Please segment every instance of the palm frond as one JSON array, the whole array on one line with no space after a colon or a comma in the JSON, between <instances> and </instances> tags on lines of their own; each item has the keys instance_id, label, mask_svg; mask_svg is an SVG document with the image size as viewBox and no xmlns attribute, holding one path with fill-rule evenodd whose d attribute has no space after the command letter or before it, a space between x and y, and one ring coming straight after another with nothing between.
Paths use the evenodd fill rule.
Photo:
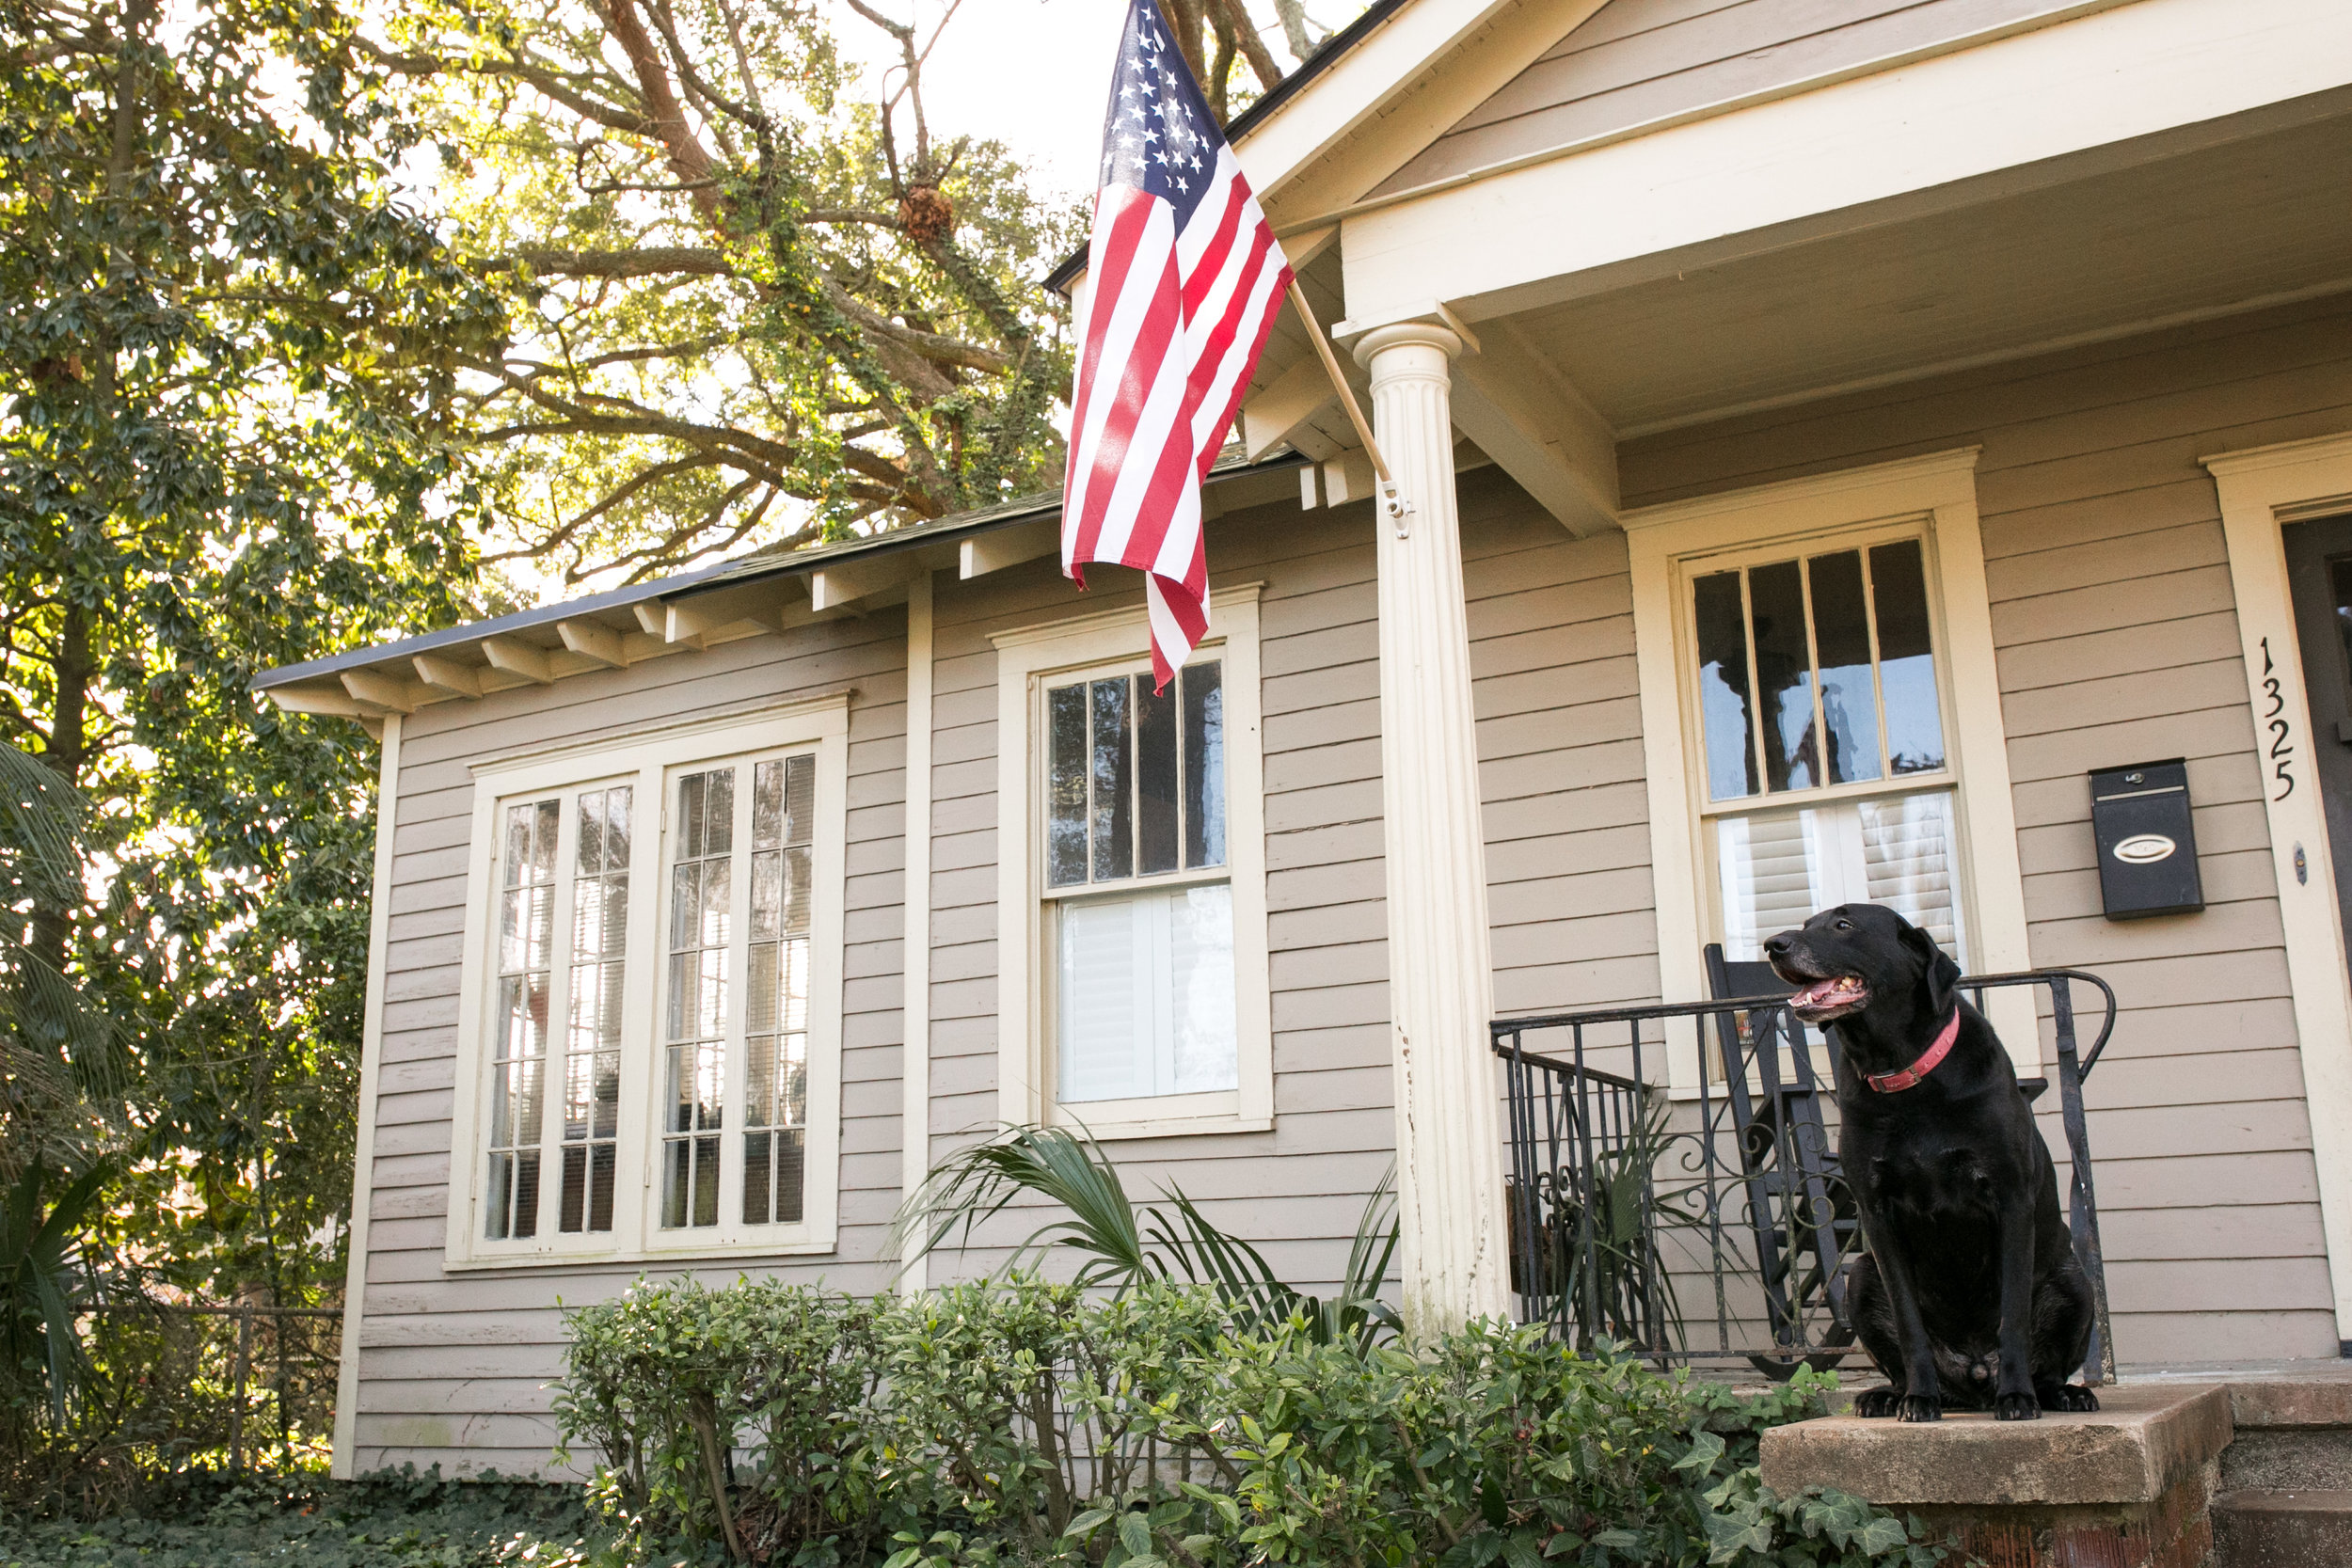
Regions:
<instances>
[{"instance_id":1,"label":"palm frond","mask_svg":"<svg viewBox=\"0 0 2352 1568\"><path fill-rule=\"evenodd\" d=\"M89 809L86 799L54 769L14 746L0 741L0 873L15 883L15 891L54 904L74 902L80 895L82 868L80 842Z\"/></svg>"},{"instance_id":2,"label":"palm frond","mask_svg":"<svg viewBox=\"0 0 2352 1568\"><path fill-rule=\"evenodd\" d=\"M1092 1140L1057 1128L1009 1127L1000 1138L967 1148L942 1163L894 1219L891 1234L893 1250L909 1261L925 1255L960 1231L960 1245L968 1245L974 1228L1026 1194L1045 1197L1068 1211L1068 1217L1043 1224L1014 1248L1012 1264L1051 1246L1072 1249L1087 1257L1076 1278L1081 1286L1110 1285L1122 1290L1168 1273L1148 1243L1137 1212L1116 1169Z\"/></svg>"},{"instance_id":3,"label":"palm frond","mask_svg":"<svg viewBox=\"0 0 2352 1568\"><path fill-rule=\"evenodd\" d=\"M12 1368L40 1364L44 1370L48 1401L54 1420L64 1421L69 1396L80 1386L88 1365L74 1321L88 1292L88 1279L75 1245L112 1171L101 1164L72 1180L43 1208L43 1192L53 1174L38 1159L24 1169L0 1207L0 1341ZM41 1342L37 1358L31 1341L37 1334Z\"/></svg>"},{"instance_id":4,"label":"palm frond","mask_svg":"<svg viewBox=\"0 0 2352 1568\"><path fill-rule=\"evenodd\" d=\"M1085 1255L1076 1283L1123 1291L1148 1280L1180 1278L1215 1289L1229 1302L1237 1327L1263 1331L1298 1318L1318 1341L1365 1346L1399 1331L1401 1322L1378 1294L1400 1243L1391 1168L1371 1194L1352 1244L1341 1294L1327 1303L1283 1281L1257 1246L1220 1228L1180 1187L1162 1188L1167 1206L1134 1203L1115 1164L1091 1137L1051 1127L1008 1126L996 1140L968 1148L942 1163L893 1220L891 1246L910 1262L954 1238L968 1246L975 1228L1026 1194L1057 1203L1069 1216L1043 1224L1014 1248L1009 1267L1055 1246Z\"/></svg>"}]
</instances>

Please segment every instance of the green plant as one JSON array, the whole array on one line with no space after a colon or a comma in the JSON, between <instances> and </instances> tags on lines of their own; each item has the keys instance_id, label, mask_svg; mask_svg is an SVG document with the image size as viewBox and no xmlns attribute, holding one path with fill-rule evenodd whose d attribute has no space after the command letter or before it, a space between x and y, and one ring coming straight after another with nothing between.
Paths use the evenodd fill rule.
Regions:
<instances>
[{"instance_id":1,"label":"green plant","mask_svg":"<svg viewBox=\"0 0 2352 1568\"><path fill-rule=\"evenodd\" d=\"M0 1386L13 1386L29 1372L38 1376L52 1428L62 1428L68 1418L68 1399L84 1386L90 1366L77 1328L76 1316L90 1305L95 1287L78 1243L111 1170L104 1164L94 1166L52 1194L44 1194L54 1175L39 1159L28 1164L0 1204Z\"/></svg>"},{"instance_id":2,"label":"green plant","mask_svg":"<svg viewBox=\"0 0 2352 1568\"><path fill-rule=\"evenodd\" d=\"M1850 1497L1776 1498L1756 1474L1757 1436L1768 1427L1818 1412L1827 1380L1810 1372L1759 1399L1656 1372L1623 1355L1581 1355L1531 1329L1480 1323L1440 1338L1419 1354L1323 1335L1304 1314L1275 1324L1240 1324L1221 1290L1149 1277L1113 1295L1017 1275L874 1303L760 1280L709 1292L690 1285L650 1287L574 1314L576 1373L558 1406L568 1440L593 1439L608 1455L595 1490L636 1539L697 1538L743 1561L872 1568L1387 1568L1642 1564L1920 1568L1940 1559L1915 1528ZM840 1366L823 1377L771 1378L768 1358L805 1363L820 1345ZM691 1436L702 1398L713 1401L719 1465ZM745 1522L789 1517L792 1528L761 1532Z\"/></svg>"},{"instance_id":3,"label":"green plant","mask_svg":"<svg viewBox=\"0 0 2352 1568\"><path fill-rule=\"evenodd\" d=\"M1376 1185L1357 1226L1342 1290L1327 1301L1283 1283L1257 1247L1218 1228L1180 1188L1162 1189L1168 1207L1134 1202L1117 1167L1092 1138L1057 1128L1015 1125L997 1139L977 1145L943 1161L896 1216L892 1242L910 1260L941 1246L951 1235L967 1243L975 1227L1025 1196L1042 1197L1069 1212L1040 1227L1016 1247L1006 1268L1016 1269L1049 1246L1075 1251L1084 1259L1073 1283L1124 1292L1150 1281L1183 1280L1214 1288L1226 1299L1239 1325L1265 1330L1302 1318L1319 1340L1366 1345L1399 1332L1399 1319L1378 1294L1400 1242L1391 1172Z\"/></svg>"},{"instance_id":4,"label":"green plant","mask_svg":"<svg viewBox=\"0 0 2352 1568\"><path fill-rule=\"evenodd\" d=\"M1588 1351L1610 1339L1659 1349L1684 1347L1684 1323L1673 1274L1661 1242L1667 1233L1704 1232L1707 1220L1688 1204L1704 1194L1704 1182L1661 1187L1657 1172L1675 1146L1691 1135L1670 1131L1671 1107L1663 1096L1650 1096L1621 1139L1610 1144L1596 1138L1589 1160L1581 1166L1564 1165L1530 1195L1511 1180L1508 1195L1515 1286L1525 1289L1531 1258L1527 1236L1531 1209L1534 1224L1533 1292L1562 1300L1579 1349Z\"/></svg>"},{"instance_id":5,"label":"green plant","mask_svg":"<svg viewBox=\"0 0 2352 1568\"><path fill-rule=\"evenodd\" d=\"M191 1473L158 1482L135 1503L95 1519L0 1517L0 1568L257 1568L297 1561L305 1568L491 1568L501 1563L544 1568L626 1568L633 1561L627 1548L591 1518L579 1487L483 1477L462 1481L404 1468L337 1483L316 1475L268 1477ZM681 1554L666 1552L658 1561L678 1564Z\"/></svg>"},{"instance_id":6,"label":"green plant","mask_svg":"<svg viewBox=\"0 0 2352 1568\"><path fill-rule=\"evenodd\" d=\"M840 1497L860 1434L859 1414L871 1401L882 1370L874 1338L876 1303L772 1279L746 1279L716 1291L688 1278L655 1285L642 1280L614 1301L571 1312L566 1373L554 1405L568 1464L573 1442L594 1445L619 1502L660 1522L660 1528L721 1540L738 1559L786 1556L863 1516ZM733 1455L748 1443L757 1468L739 1484Z\"/></svg>"}]
</instances>

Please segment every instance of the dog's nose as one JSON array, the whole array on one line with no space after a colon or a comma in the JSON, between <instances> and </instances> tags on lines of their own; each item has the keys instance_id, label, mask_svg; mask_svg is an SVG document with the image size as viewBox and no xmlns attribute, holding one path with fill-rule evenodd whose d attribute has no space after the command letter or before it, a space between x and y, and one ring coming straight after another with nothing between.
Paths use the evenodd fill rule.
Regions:
<instances>
[{"instance_id":1,"label":"dog's nose","mask_svg":"<svg viewBox=\"0 0 2352 1568\"><path fill-rule=\"evenodd\" d=\"M1770 957L1778 958L1786 955L1793 944L1793 933L1784 932L1767 939L1762 944L1763 951Z\"/></svg>"}]
</instances>

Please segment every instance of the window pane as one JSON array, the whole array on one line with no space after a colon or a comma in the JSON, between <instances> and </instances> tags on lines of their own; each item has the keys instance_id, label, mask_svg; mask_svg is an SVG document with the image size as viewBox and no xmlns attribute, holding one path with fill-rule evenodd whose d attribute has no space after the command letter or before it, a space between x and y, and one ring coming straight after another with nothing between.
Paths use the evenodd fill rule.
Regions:
<instances>
[{"instance_id":1,"label":"window pane","mask_svg":"<svg viewBox=\"0 0 2352 1568\"><path fill-rule=\"evenodd\" d=\"M1225 755L1222 724L1221 663L1213 660L1191 663L1179 672L1184 727L1185 864L1189 869L1227 864L1225 823Z\"/></svg>"},{"instance_id":2,"label":"window pane","mask_svg":"<svg viewBox=\"0 0 2352 1568\"><path fill-rule=\"evenodd\" d=\"M666 990L663 1226L715 1226L719 1141L709 1134L722 1126L731 996L734 768L707 769L680 778Z\"/></svg>"},{"instance_id":3,"label":"window pane","mask_svg":"<svg viewBox=\"0 0 2352 1568\"><path fill-rule=\"evenodd\" d=\"M1064 903L1060 908L1059 978L1057 1011L1059 1069L1058 1099L1066 1104L1151 1094L1150 1032L1151 1028L1148 915L1142 898L1120 898Z\"/></svg>"},{"instance_id":4,"label":"window pane","mask_svg":"<svg viewBox=\"0 0 2352 1568\"><path fill-rule=\"evenodd\" d=\"M1823 896L1820 848L1816 833L1808 832L1809 812L1790 811L1721 819L1716 826L1718 868L1723 901L1725 956L1735 962L1760 959L1762 940L1800 924L1831 900Z\"/></svg>"},{"instance_id":5,"label":"window pane","mask_svg":"<svg viewBox=\"0 0 2352 1568\"><path fill-rule=\"evenodd\" d=\"M1174 870L1178 866L1180 829L1178 743L1179 690L1175 688L1154 694L1148 680L1137 676L1133 686L1136 710L1137 791L1137 873L1146 875Z\"/></svg>"},{"instance_id":6,"label":"window pane","mask_svg":"<svg viewBox=\"0 0 2352 1568\"><path fill-rule=\"evenodd\" d=\"M1811 665L1807 645L1799 562L1791 561L1750 569L1748 579L1756 679L1761 698L1763 751L1768 789L1774 791L1813 787L1821 782L1815 736Z\"/></svg>"},{"instance_id":7,"label":"window pane","mask_svg":"<svg viewBox=\"0 0 2352 1568\"><path fill-rule=\"evenodd\" d=\"M1895 775L1937 770L1947 764L1936 689L1924 578L1922 546L1916 539L1872 546L1869 558L1879 648L1881 687L1886 723L1886 748Z\"/></svg>"},{"instance_id":8,"label":"window pane","mask_svg":"<svg viewBox=\"0 0 2352 1568\"><path fill-rule=\"evenodd\" d=\"M620 786L580 795L580 845L576 858L569 1005L564 1060L561 1230L571 1233L610 1228L611 1185L617 1121L617 1069L625 976L631 789Z\"/></svg>"},{"instance_id":9,"label":"window pane","mask_svg":"<svg viewBox=\"0 0 2352 1568\"><path fill-rule=\"evenodd\" d=\"M1828 783L1842 784L1875 779L1882 776L1875 693L1871 678L1869 635L1859 551L1845 551L1808 562L1816 654L1819 665Z\"/></svg>"},{"instance_id":10,"label":"window pane","mask_svg":"<svg viewBox=\"0 0 2352 1568\"><path fill-rule=\"evenodd\" d=\"M1757 794L1756 749L1753 740L1746 640L1739 573L1729 572L1702 576L1693 583L1703 732L1710 799L1721 800Z\"/></svg>"},{"instance_id":11,"label":"window pane","mask_svg":"<svg viewBox=\"0 0 2352 1568\"><path fill-rule=\"evenodd\" d=\"M1086 881L1089 860L1087 837L1087 689L1082 684L1051 689L1047 694L1048 762L1046 855L1048 886L1060 887Z\"/></svg>"},{"instance_id":12,"label":"window pane","mask_svg":"<svg viewBox=\"0 0 2352 1568\"><path fill-rule=\"evenodd\" d=\"M1091 682L1091 804L1092 874L1095 880L1120 879L1133 875L1132 787L1128 678L1122 677Z\"/></svg>"},{"instance_id":13,"label":"window pane","mask_svg":"<svg viewBox=\"0 0 2352 1568\"><path fill-rule=\"evenodd\" d=\"M1172 1093L1184 1094L1231 1090L1238 1085L1232 903L1229 884L1190 888L1168 896L1171 1037L1169 1047Z\"/></svg>"},{"instance_id":14,"label":"window pane","mask_svg":"<svg viewBox=\"0 0 2352 1568\"><path fill-rule=\"evenodd\" d=\"M796 1223L802 1219L798 1132L805 1119L806 953L809 948L814 756L803 754L755 765L753 880L746 999L742 1214L743 1224Z\"/></svg>"},{"instance_id":15,"label":"window pane","mask_svg":"<svg viewBox=\"0 0 2352 1568\"><path fill-rule=\"evenodd\" d=\"M498 952L497 1013L493 1021L490 1109L484 1226L489 1239L524 1239L536 1234L541 1145L546 1130L546 1078L551 1024L556 846L562 801L552 800L511 806L506 810Z\"/></svg>"},{"instance_id":16,"label":"window pane","mask_svg":"<svg viewBox=\"0 0 2352 1568\"><path fill-rule=\"evenodd\" d=\"M1962 951L1962 936L1953 871L1957 859L1950 792L1938 792L1894 798L1870 799L1858 802L1867 900L1884 904L1931 934L1945 950L1958 958Z\"/></svg>"}]
</instances>

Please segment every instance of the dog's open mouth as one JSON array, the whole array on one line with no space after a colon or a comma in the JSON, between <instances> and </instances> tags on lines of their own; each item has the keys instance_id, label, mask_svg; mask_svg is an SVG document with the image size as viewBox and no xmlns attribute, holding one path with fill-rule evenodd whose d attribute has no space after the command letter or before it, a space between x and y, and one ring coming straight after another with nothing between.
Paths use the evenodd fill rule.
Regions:
<instances>
[{"instance_id":1,"label":"dog's open mouth","mask_svg":"<svg viewBox=\"0 0 2352 1568\"><path fill-rule=\"evenodd\" d=\"M1847 1015L1864 1006L1868 1001L1868 990L1857 975L1841 975L1809 981L1789 996L1789 1006L1798 1018L1807 1022L1820 1022Z\"/></svg>"}]
</instances>

